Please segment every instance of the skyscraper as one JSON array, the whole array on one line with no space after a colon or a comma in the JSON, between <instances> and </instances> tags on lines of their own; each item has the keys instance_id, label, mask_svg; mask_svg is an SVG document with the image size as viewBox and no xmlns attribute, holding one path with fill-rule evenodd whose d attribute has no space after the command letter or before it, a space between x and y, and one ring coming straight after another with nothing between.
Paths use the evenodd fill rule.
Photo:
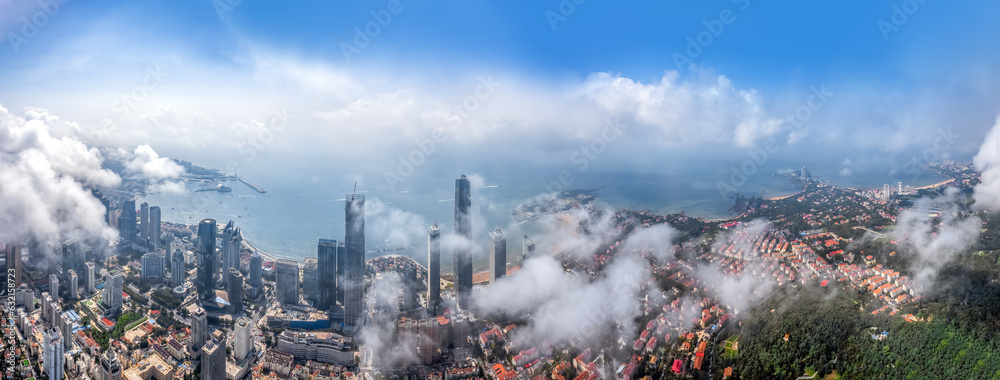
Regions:
<instances>
[{"instance_id":1,"label":"skyscraper","mask_svg":"<svg viewBox=\"0 0 1000 380\"><path fill-rule=\"evenodd\" d=\"M318 286L319 296L316 304L316 308L323 311L328 311L331 307L336 305L337 291L337 270L338 248L338 241L327 239L319 239L317 256Z\"/></svg>"},{"instance_id":2,"label":"skyscraper","mask_svg":"<svg viewBox=\"0 0 1000 380\"><path fill-rule=\"evenodd\" d=\"M137 224L135 201L133 200L128 200L123 203L120 227L124 243L129 244L137 242L137 229L136 222Z\"/></svg>"},{"instance_id":3,"label":"skyscraper","mask_svg":"<svg viewBox=\"0 0 1000 380\"><path fill-rule=\"evenodd\" d=\"M116 310L120 311L122 304L123 280L121 273L114 273L107 278L104 289L103 302L107 305L110 310Z\"/></svg>"},{"instance_id":4,"label":"skyscraper","mask_svg":"<svg viewBox=\"0 0 1000 380\"><path fill-rule=\"evenodd\" d=\"M356 327L360 321L364 296L365 250L365 235L364 208L365 196L361 194L347 194L345 202L345 235L346 255L344 276L345 280L345 300L344 304L345 312L345 326Z\"/></svg>"},{"instance_id":5,"label":"skyscraper","mask_svg":"<svg viewBox=\"0 0 1000 380\"><path fill-rule=\"evenodd\" d=\"M456 181L454 198L455 202L455 233L463 240L457 244L454 253L455 287L458 297L459 305L463 310L468 307L471 294L473 267L470 247L472 242L471 236L472 232L471 221L471 186L467 177L463 175Z\"/></svg>"},{"instance_id":6,"label":"skyscraper","mask_svg":"<svg viewBox=\"0 0 1000 380\"><path fill-rule=\"evenodd\" d=\"M234 329L234 357L236 362L238 363L247 357L253 348L252 335L253 326L250 319L245 317L241 317L236 321Z\"/></svg>"},{"instance_id":7,"label":"skyscraper","mask_svg":"<svg viewBox=\"0 0 1000 380\"><path fill-rule=\"evenodd\" d=\"M139 243L146 246L149 242L149 223L150 219L149 214L149 207L148 203L144 202L140 205L140 212L139 239Z\"/></svg>"},{"instance_id":8,"label":"skyscraper","mask_svg":"<svg viewBox=\"0 0 1000 380\"><path fill-rule=\"evenodd\" d=\"M250 260L249 267L249 277L250 285L254 290L254 294L255 296L260 293L263 289L262 281L263 259L259 253L260 252L255 250Z\"/></svg>"},{"instance_id":9,"label":"skyscraper","mask_svg":"<svg viewBox=\"0 0 1000 380\"><path fill-rule=\"evenodd\" d=\"M522 261L526 260L534 255L535 245L528 235L523 235L522 257Z\"/></svg>"},{"instance_id":10,"label":"skyscraper","mask_svg":"<svg viewBox=\"0 0 1000 380\"><path fill-rule=\"evenodd\" d=\"M342 305L344 305L344 298L346 282L344 271L345 271L347 258L345 241L341 240L338 243L336 262L336 272L337 279L336 302L338 302Z\"/></svg>"},{"instance_id":11,"label":"skyscraper","mask_svg":"<svg viewBox=\"0 0 1000 380\"><path fill-rule=\"evenodd\" d=\"M318 301L320 292L318 288L318 262L317 258L307 258L303 261L302 278L302 282L303 298L311 301L315 303Z\"/></svg>"},{"instance_id":12,"label":"skyscraper","mask_svg":"<svg viewBox=\"0 0 1000 380\"><path fill-rule=\"evenodd\" d=\"M428 267L427 290L427 308L432 316L438 315L438 308L441 302L440 289L440 231L436 223L428 228Z\"/></svg>"},{"instance_id":13,"label":"skyscraper","mask_svg":"<svg viewBox=\"0 0 1000 380\"><path fill-rule=\"evenodd\" d=\"M221 342L212 341L208 342L201 348L201 380L226 380L227 376L226 371L226 344L224 338Z\"/></svg>"},{"instance_id":14,"label":"skyscraper","mask_svg":"<svg viewBox=\"0 0 1000 380\"><path fill-rule=\"evenodd\" d=\"M191 342L194 349L199 349L204 345L208 338L207 314L204 309L198 307L191 315Z\"/></svg>"},{"instance_id":15,"label":"skyscraper","mask_svg":"<svg viewBox=\"0 0 1000 380\"><path fill-rule=\"evenodd\" d=\"M171 262L171 279L172 277L171 285L178 286L184 283L186 274L186 269L183 252L179 248L173 252Z\"/></svg>"},{"instance_id":16,"label":"skyscraper","mask_svg":"<svg viewBox=\"0 0 1000 380\"><path fill-rule=\"evenodd\" d=\"M79 289L78 291L79 281L78 276L74 270L71 269L67 271L67 277L69 285L68 286L69 292L68 299L75 300L79 295Z\"/></svg>"},{"instance_id":17,"label":"skyscraper","mask_svg":"<svg viewBox=\"0 0 1000 380\"><path fill-rule=\"evenodd\" d=\"M158 250L160 246L161 234L161 210L159 206L153 206L149 208L149 228L148 232L149 236L150 244L154 250ZM167 250L167 254L169 255L169 250Z\"/></svg>"},{"instance_id":18,"label":"skyscraper","mask_svg":"<svg viewBox=\"0 0 1000 380\"><path fill-rule=\"evenodd\" d=\"M223 279L224 283L229 283L229 267L239 268L239 254L241 247L242 237L240 229L234 226L233 221L229 221L223 231L221 238L221 252Z\"/></svg>"},{"instance_id":19,"label":"skyscraper","mask_svg":"<svg viewBox=\"0 0 1000 380\"><path fill-rule=\"evenodd\" d=\"M100 366L99 370L100 374L97 380L121 380L122 372L121 364L114 350L110 349L104 352L100 359Z\"/></svg>"},{"instance_id":20,"label":"skyscraper","mask_svg":"<svg viewBox=\"0 0 1000 380\"><path fill-rule=\"evenodd\" d=\"M494 231L489 234L490 243L489 246L489 257L490 280L491 284L495 284L499 278L506 276L506 236L500 226L497 226Z\"/></svg>"},{"instance_id":21,"label":"skyscraper","mask_svg":"<svg viewBox=\"0 0 1000 380\"><path fill-rule=\"evenodd\" d=\"M219 270L219 266L215 259L216 237L217 230L215 219L205 219L199 222L198 231L198 237L196 245L196 251L199 257L198 274L197 272L198 292L203 299L213 299L215 296L215 283L214 276Z\"/></svg>"},{"instance_id":22,"label":"skyscraper","mask_svg":"<svg viewBox=\"0 0 1000 380\"><path fill-rule=\"evenodd\" d=\"M13 285L15 288L20 285L22 276L22 263L20 246L12 243L7 243L5 251L6 255L6 261L8 277L13 275ZM9 269L14 269L13 274Z\"/></svg>"},{"instance_id":23,"label":"skyscraper","mask_svg":"<svg viewBox=\"0 0 1000 380\"><path fill-rule=\"evenodd\" d=\"M298 265L295 261L284 259L278 259L276 263L275 271L276 275L275 286L275 292L276 300L280 303L293 305L298 304L299 286L299 270Z\"/></svg>"},{"instance_id":24,"label":"skyscraper","mask_svg":"<svg viewBox=\"0 0 1000 380\"><path fill-rule=\"evenodd\" d=\"M43 331L43 369L50 379L63 379L64 358L63 357L64 349L62 333L58 328L49 328Z\"/></svg>"},{"instance_id":25,"label":"skyscraper","mask_svg":"<svg viewBox=\"0 0 1000 380\"><path fill-rule=\"evenodd\" d=\"M96 268L94 262L86 262L85 264L86 268L85 273L85 279L84 283L88 294L96 292Z\"/></svg>"},{"instance_id":26,"label":"skyscraper","mask_svg":"<svg viewBox=\"0 0 1000 380\"><path fill-rule=\"evenodd\" d=\"M166 257L163 253L157 252L150 252L145 254L141 258L141 274L143 279L150 282L155 283L163 281L165 276Z\"/></svg>"},{"instance_id":27,"label":"skyscraper","mask_svg":"<svg viewBox=\"0 0 1000 380\"><path fill-rule=\"evenodd\" d=\"M227 294L229 295L230 309L230 313L241 313L243 310L243 289L244 279L242 273L237 270L237 268L231 267L228 270L229 273L227 285Z\"/></svg>"},{"instance_id":28,"label":"skyscraper","mask_svg":"<svg viewBox=\"0 0 1000 380\"><path fill-rule=\"evenodd\" d=\"M52 298L58 302L59 298L60 290L60 286L58 278L55 274L49 274L49 293L52 297Z\"/></svg>"}]
</instances>

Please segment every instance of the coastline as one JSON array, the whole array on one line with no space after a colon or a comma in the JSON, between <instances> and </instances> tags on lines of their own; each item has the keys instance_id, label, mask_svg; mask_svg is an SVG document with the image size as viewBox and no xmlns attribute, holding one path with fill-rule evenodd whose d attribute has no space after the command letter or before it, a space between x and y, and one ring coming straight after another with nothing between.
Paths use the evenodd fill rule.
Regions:
<instances>
[{"instance_id":1,"label":"coastline","mask_svg":"<svg viewBox=\"0 0 1000 380\"><path fill-rule=\"evenodd\" d=\"M950 179L934 184L920 187L916 187L913 189L917 190L928 189L937 187L945 185L951 183L955 182L955 178L950 178Z\"/></svg>"}]
</instances>

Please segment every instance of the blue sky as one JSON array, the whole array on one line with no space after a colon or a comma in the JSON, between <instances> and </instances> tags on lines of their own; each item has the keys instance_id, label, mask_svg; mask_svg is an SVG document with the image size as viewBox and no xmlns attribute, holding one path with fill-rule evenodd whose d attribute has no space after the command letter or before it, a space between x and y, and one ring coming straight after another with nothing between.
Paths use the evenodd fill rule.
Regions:
<instances>
[{"instance_id":1,"label":"blue sky","mask_svg":"<svg viewBox=\"0 0 1000 380\"><path fill-rule=\"evenodd\" d=\"M269 109L288 106L297 117L280 144L271 144L260 154L294 154L314 159L331 153L302 149L302 144L322 140L345 154L363 151L390 168L396 156L371 154L372 149L408 151L415 140L445 124L449 110L469 97L483 77L505 84L450 135L464 144L442 148L441 161L498 141L517 143L526 150L511 158L562 164L575 148L600 133L604 119L615 115L640 127L623 141L639 147L666 148L677 154L708 152L736 160L769 137L781 141L788 156L816 154L812 146L839 146L828 158L885 168L931 145L941 128L952 127L965 136L946 152L948 157L971 158L1000 110L1000 93L996 89L998 58L993 39L1000 31L991 17L1000 5L988 1L946 2L933 0L849 2L750 1L505 1L396 1L331 2L187 1L70 1L47 17L40 3L0 0L0 103L17 116L37 106L71 124L70 132L97 128L102 119L113 119L117 128L106 144L135 145L146 143L171 156L192 157L211 166L223 166L265 127ZM780 131L781 119L801 105L814 86L828 86L838 94L808 121L814 127L793 135ZM149 71L169 73L125 116L116 100L143 83ZM376 31L374 13L392 16L348 61L343 44L353 45L358 30ZM691 59L694 67L674 64L700 36L705 43ZM208 134L223 141L211 148L192 133ZM606 165L643 164L614 156ZM716 37L707 24L723 27ZM349 137L362 144L344 144ZM36 35L24 34L37 25Z\"/></svg>"}]
</instances>

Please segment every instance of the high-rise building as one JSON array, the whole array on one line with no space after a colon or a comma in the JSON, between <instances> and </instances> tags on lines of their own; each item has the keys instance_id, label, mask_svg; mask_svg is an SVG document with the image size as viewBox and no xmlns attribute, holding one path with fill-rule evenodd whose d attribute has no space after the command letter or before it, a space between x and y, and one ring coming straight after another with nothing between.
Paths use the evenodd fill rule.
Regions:
<instances>
[{"instance_id":1,"label":"high-rise building","mask_svg":"<svg viewBox=\"0 0 1000 380\"><path fill-rule=\"evenodd\" d=\"M154 250L159 250L161 239L161 210L159 206L153 206L149 208L149 228L148 232L149 236L150 244ZM169 248L166 252L169 254Z\"/></svg>"},{"instance_id":2,"label":"high-rise building","mask_svg":"<svg viewBox=\"0 0 1000 380\"><path fill-rule=\"evenodd\" d=\"M365 196L361 194L348 194L345 201L345 235L346 255L344 276L345 282L345 300L344 304L345 314L344 324L350 328L357 327L361 320L362 306L364 298L365 250L365 231L364 210Z\"/></svg>"},{"instance_id":3,"label":"high-rise building","mask_svg":"<svg viewBox=\"0 0 1000 380\"><path fill-rule=\"evenodd\" d=\"M205 219L199 222L198 231L198 236L196 246L196 251L199 257L198 274L197 272L198 293L205 299L215 299L215 281L214 276L219 270L219 263L216 262L216 235L217 231L215 219Z\"/></svg>"},{"instance_id":4,"label":"high-rise building","mask_svg":"<svg viewBox=\"0 0 1000 380\"><path fill-rule=\"evenodd\" d=\"M471 210L471 186L467 176L463 175L456 180L455 191L455 210L454 223L455 233L462 241L457 244L454 253L455 288L459 306L464 309L469 306L469 300L471 296L473 267L470 247L472 243Z\"/></svg>"},{"instance_id":5,"label":"high-rise building","mask_svg":"<svg viewBox=\"0 0 1000 380\"><path fill-rule=\"evenodd\" d=\"M250 260L249 266L250 286L254 289L255 295L260 293L263 289L262 279L263 259L257 250L255 250Z\"/></svg>"},{"instance_id":6,"label":"high-rise building","mask_svg":"<svg viewBox=\"0 0 1000 380\"><path fill-rule=\"evenodd\" d=\"M284 304L289 304L293 305L298 304L299 296L299 271L298 264L294 261L286 259L280 259L276 261L275 271L276 275L275 286L275 295L278 302Z\"/></svg>"},{"instance_id":7,"label":"high-rise building","mask_svg":"<svg viewBox=\"0 0 1000 380\"><path fill-rule=\"evenodd\" d=\"M60 286L58 278L55 274L50 274L48 278L49 278L49 293L54 300L58 300L60 296L59 297L60 291Z\"/></svg>"},{"instance_id":8,"label":"high-rise building","mask_svg":"<svg viewBox=\"0 0 1000 380\"><path fill-rule=\"evenodd\" d=\"M64 357L64 347L62 334L60 330L56 328L48 328L43 331L43 371L47 374L49 379L63 379Z\"/></svg>"},{"instance_id":9,"label":"high-rise building","mask_svg":"<svg viewBox=\"0 0 1000 380\"><path fill-rule=\"evenodd\" d=\"M201 380L226 380L227 376L226 371L226 344L224 339L219 342L213 340L206 343L201 349Z\"/></svg>"},{"instance_id":10,"label":"high-rise building","mask_svg":"<svg viewBox=\"0 0 1000 380\"><path fill-rule=\"evenodd\" d=\"M74 270L71 269L67 271L67 277L69 285L68 288L69 290L68 299L73 300L77 299L79 296L79 290L78 288L79 284L79 280L77 275Z\"/></svg>"},{"instance_id":11,"label":"high-rise building","mask_svg":"<svg viewBox=\"0 0 1000 380\"><path fill-rule=\"evenodd\" d=\"M523 235L522 256L522 261L526 260L534 255L535 247L534 242L530 239L528 235Z\"/></svg>"},{"instance_id":12,"label":"high-rise building","mask_svg":"<svg viewBox=\"0 0 1000 380\"><path fill-rule=\"evenodd\" d=\"M78 240L72 239L62 242L62 266L64 271L72 269L78 272L82 271L84 269L85 261L85 252L82 245Z\"/></svg>"},{"instance_id":13,"label":"high-rise building","mask_svg":"<svg viewBox=\"0 0 1000 380\"><path fill-rule=\"evenodd\" d=\"M402 303L400 309L403 310L412 310L418 308L418 297L417 292L418 286L416 266L406 266L399 269L403 279L404 287L402 297Z\"/></svg>"},{"instance_id":14,"label":"high-rise building","mask_svg":"<svg viewBox=\"0 0 1000 380\"><path fill-rule=\"evenodd\" d=\"M490 283L495 284L499 278L505 277L506 273L506 235L499 225L489 235L490 242L489 245L489 257Z\"/></svg>"},{"instance_id":15,"label":"high-rise building","mask_svg":"<svg viewBox=\"0 0 1000 380\"><path fill-rule=\"evenodd\" d=\"M123 203L120 225L120 229L124 243L129 244L135 243L137 240L137 222L135 202L134 200L128 200Z\"/></svg>"},{"instance_id":16,"label":"high-rise building","mask_svg":"<svg viewBox=\"0 0 1000 380\"><path fill-rule=\"evenodd\" d=\"M115 310L120 311L122 304L123 280L121 273L115 273L107 277L104 290L103 302L108 306L109 310Z\"/></svg>"},{"instance_id":17,"label":"high-rise building","mask_svg":"<svg viewBox=\"0 0 1000 380\"><path fill-rule=\"evenodd\" d=\"M140 206L140 212L139 217L140 221L139 230L139 243L145 245L149 243L149 219L149 206L147 202L143 202Z\"/></svg>"},{"instance_id":18,"label":"high-rise building","mask_svg":"<svg viewBox=\"0 0 1000 380\"><path fill-rule=\"evenodd\" d=\"M336 302L338 302L342 305L344 305L344 298L346 282L345 273L347 257L345 243L343 240L338 242L338 248L336 260L336 275L337 279Z\"/></svg>"},{"instance_id":19,"label":"high-rise building","mask_svg":"<svg viewBox=\"0 0 1000 380\"><path fill-rule=\"evenodd\" d=\"M194 349L199 349L204 345L208 338L208 333L207 314L204 309L198 307L191 315L191 343Z\"/></svg>"},{"instance_id":20,"label":"high-rise building","mask_svg":"<svg viewBox=\"0 0 1000 380\"><path fill-rule=\"evenodd\" d=\"M302 282L303 298L307 300L312 301L315 305L319 298L318 279L318 262L317 258L306 258L303 263L302 276Z\"/></svg>"},{"instance_id":21,"label":"high-rise building","mask_svg":"<svg viewBox=\"0 0 1000 380\"><path fill-rule=\"evenodd\" d=\"M18 245L11 243L7 243L5 248L7 268L7 275L9 278L13 274L13 283L14 287L18 287L20 285L22 277L22 268L21 249ZM13 272L10 270L13 269Z\"/></svg>"},{"instance_id":22,"label":"high-rise building","mask_svg":"<svg viewBox=\"0 0 1000 380\"><path fill-rule=\"evenodd\" d=\"M242 273L236 268L232 267L228 269L229 275L229 281L227 284L227 294L229 295L230 309L230 313L241 313L243 310L243 289L244 279Z\"/></svg>"},{"instance_id":23,"label":"high-rise building","mask_svg":"<svg viewBox=\"0 0 1000 380\"><path fill-rule=\"evenodd\" d=\"M171 279L172 277L171 285L178 286L184 283L186 275L186 267L184 259L184 254L179 248L173 252L171 262Z\"/></svg>"},{"instance_id":24,"label":"high-rise building","mask_svg":"<svg viewBox=\"0 0 1000 380\"><path fill-rule=\"evenodd\" d=\"M338 252L338 247L342 247L337 240L325 239L319 239L318 246L317 260L318 282L319 297L316 303L316 308L323 311L329 311L331 307L335 306L337 301L337 269L338 254L343 252Z\"/></svg>"},{"instance_id":25,"label":"high-rise building","mask_svg":"<svg viewBox=\"0 0 1000 380\"><path fill-rule=\"evenodd\" d=\"M427 308L432 316L438 315L438 308L441 304L440 285L440 231L436 223L428 228L428 267L427 290Z\"/></svg>"},{"instance_id":26,"label":"high-rise building","mask_svg":"<svg viewBox=\"0 0 1000 380\"><path fill-rule=\"evenodd\" d=\"M85 264L86 268L85 273L85 279L84 281L86 289L89 295L96 292L96 265L92 262L86 262Z\"/></svg>"},{"instance_id":27,"label":"high-rise building","mask_svg":"<svg viewBox=\"0 0 1000 380\"><path fill-rule=\"evenodd\" d=\"M112 349L108 349L101 355L99 371L100 373L97 380L121 380L122 376L122 366L120 361L117 356L116 352Z\"/></svg>"},{"instance_id":28,"label":"high-rise building","mask_svg":"<svg viewBox=\"0 0 1000 380\"><path fill-rule=\"evenodd\" d=\"M250 319L245 317L240 317L236 322L234 328L234 357L236 362L238 363L247 357L253 348L252 333L253 325Z\"/></svg>"},{"instance_id":29,"label":"high-rise building","mask_svg":"<svg viewBox=\"0 0 1000 380\"><path fill-rule=\"evenodd\" d=\"M898 187L897 191L898 193L902 193L903 191L903 185L901 181L899 182L898 183Z\"/></svg>"},{"instance_id":30,"label":"high-rise building","mask_svg":"<svg viewBox=\"0 0 1000 380\"><path fill-rule=\"evenodd\" d=\"M166 257L163 253L154 251L144 254L141 258L141 274L143 279L150 282L155 283L163 281L165 277L165 270L167 263Z\"/></svg>"},{"instance_id":31,"label":"high-rise building","mask_svg":"<svg viewBox=\"0 0 1000 380\"><path fill-rule=\"evenodd\" d=\"M234 226L234 222L229 220L223 231L221 238L221 245L220 249L221 253L223 278L224 283L229 283L229 273L228 268L232 267L239 268L240 264L239 256L241 248L242 236L240 229Z\"/></svg>"}]
</instances>

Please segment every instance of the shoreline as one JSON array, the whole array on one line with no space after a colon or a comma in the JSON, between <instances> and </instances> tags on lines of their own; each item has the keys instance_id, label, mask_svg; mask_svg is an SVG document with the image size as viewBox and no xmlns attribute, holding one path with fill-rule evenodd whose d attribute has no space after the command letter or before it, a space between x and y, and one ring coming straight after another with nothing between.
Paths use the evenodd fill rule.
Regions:
<instances>
[{"instance_id":1,"label":"shoreline","mask_svg":"<svg viewBox=\"0 0 1000 380\"><path fill-rule=\"evenodd\" d=\"M949 179L935 184L920 187L916 187L913 189L917 190L920 190L933 188L945 185L951 183L955 182L955 181L954 177Z\"/></svg>"}]
</instances>

